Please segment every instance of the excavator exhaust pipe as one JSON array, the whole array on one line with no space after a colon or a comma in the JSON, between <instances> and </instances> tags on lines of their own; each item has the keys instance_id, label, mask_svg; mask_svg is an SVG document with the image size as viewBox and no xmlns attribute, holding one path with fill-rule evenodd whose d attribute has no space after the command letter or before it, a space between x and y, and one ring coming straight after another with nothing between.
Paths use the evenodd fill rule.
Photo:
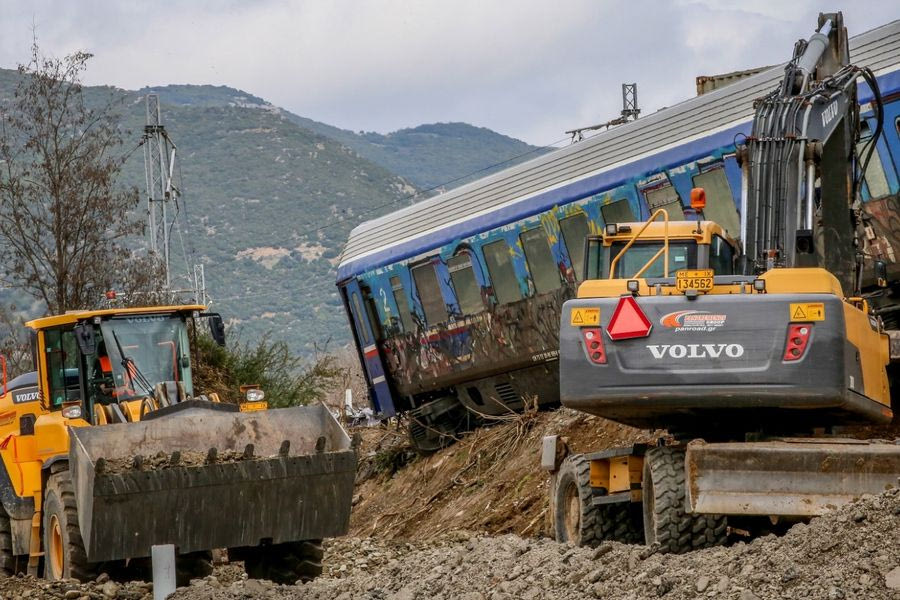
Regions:
<instances>
[{"instance_id":1,"label":"excavator exhaust pipe","mask_svg":"<svg viewBox=\"0 0 900 600\"><path fill-rule=\"evenodd\" d=\"M242 413L232 406L191 400L141 422L94 427L70 428L71 442L69 458L77 502L80 527L89 561L95 562L150 556L152 545L173 544L183 553L220 548L243 547L339 536L347 533L357 460L349 438L324 405L307 406Z\"/></svg>"}]
</instances>

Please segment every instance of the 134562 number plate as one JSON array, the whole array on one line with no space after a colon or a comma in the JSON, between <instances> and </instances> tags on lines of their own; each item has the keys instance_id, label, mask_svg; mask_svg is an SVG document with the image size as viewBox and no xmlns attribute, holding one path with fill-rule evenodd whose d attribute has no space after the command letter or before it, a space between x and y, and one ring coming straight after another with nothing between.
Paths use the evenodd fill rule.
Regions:
<instances>
[{"instance_id":1,"label":"134562 number plate","mask_svg":"<svg viewBox=\"0 0 900 600\"><path fill-rule=\"evenodd\" d=\"M681 292L691 289L705 292L712 290L714 281L714 271L710 269L702 270L680 270L676 272L676 289Z\"/></svg>"}]
</instances>

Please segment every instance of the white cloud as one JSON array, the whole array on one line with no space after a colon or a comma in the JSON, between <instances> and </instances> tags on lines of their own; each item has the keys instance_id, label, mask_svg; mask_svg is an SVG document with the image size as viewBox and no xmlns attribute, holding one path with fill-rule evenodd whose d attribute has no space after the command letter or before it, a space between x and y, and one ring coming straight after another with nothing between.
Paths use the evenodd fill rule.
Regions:
<instances>
[{"instance_id":1,"label":"white cloud","mask_svg":"<svg viewBox=\"0 0 900 600\"><path fill-rule=\"evenodd\" d=\"M621 108L620 83L636 81L645 114L694 94L694 77L785 61L796 38L810 35L819 9L812 0L617 2L593 0L452 0L348 0L316 1L160 0L152 2L106 1L0 0L0 66L10 67L26 58L33 22L42 48L56 55L83 48L95 53L87 81L130 88L171 83L209 83L235 86L303 115L349 129L387 131L433 121L466 121L540 144L558 140L566 129L613 118ZM850 7L844 14L852 35L887 21L881 1L864 0Z\"/></svg>"}]
</instances>

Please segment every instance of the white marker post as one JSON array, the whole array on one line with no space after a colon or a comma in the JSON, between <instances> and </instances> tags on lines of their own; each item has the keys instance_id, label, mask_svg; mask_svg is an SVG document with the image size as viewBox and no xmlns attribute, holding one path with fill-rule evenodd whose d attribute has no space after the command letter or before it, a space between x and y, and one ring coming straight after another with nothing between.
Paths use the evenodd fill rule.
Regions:
<instances>
[{"instance_id":1,"label":"white marker post","mask_svg":"<svg viewBox=\"0 0 900 600\"><path fill-rule=\"evenodd\" d=\"M165 545L153 545L151 548L151 553L153 588L153 596L154 600L164 600L171 594L175 592L176 586L175 546L171 544Z\"/></svg>"}]
</instances>

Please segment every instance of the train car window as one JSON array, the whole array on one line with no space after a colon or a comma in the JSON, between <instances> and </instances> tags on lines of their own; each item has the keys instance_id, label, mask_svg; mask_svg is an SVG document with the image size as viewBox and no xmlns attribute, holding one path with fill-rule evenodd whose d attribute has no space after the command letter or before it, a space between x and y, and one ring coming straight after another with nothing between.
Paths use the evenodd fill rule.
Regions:
<instances>
[{"instance_id":1,"label":"train car window","mask_svg":"<svg viewBox=\"0 0 900 600\"><path fill-rule=\"evenodd\" d=\"M484 245L482 249L496 299L499 304L511 303L522 299L521 291L512 261L509 247L504 240L500 240Z\"/></svg>"},{"instance_id":2,"label":"train car window","mask_svg":"<svg viewBox=\"0 0 900 600\"><path fill-rule=\"evenodd\" d=\"M736 238L739 234L740 220L731 190L724 169L720 164L713 168L700 173L692 178L693 186L705 188L707 202L704 211L704 218L716 222L732 236Z\"/></svg>"},{"instance_id":3,"label":"train car window","mask_svg":"<svg viewBox=\"0 0 900 600\"><path fill-rule=\"evenodd\" d=\"M651 215L656 209L663 208L668 212L669 221L684 220L683 206L674 187L666 179L665 183L648 188L643 189L642 192L647 202Z\"/></svg>"},{"instance_id":4,"label":"train car window","mask_svg":"<svg viewBox=\"0 0 900 600\"><path fill-rule=\"evenodd\" d=\"M622 199L617 201L601 206L600 210L605 224L621 223L628 222L634 222L637 220L627 199Z\"/></svg>"},{"instance_id":5,"label":"train car window","mask_svg":"<svg viewBox=\"0 0 900 600\"><path fill-rule=\"evenodd\" d=\"M890 194L890 190L882 161L877 148L872 153L864 176L864 180L869 193L870 198L879 198ZM861 121L861 135L860 140L857 144L857 153L861 161L865 159L865 155L872 140L872 132L866 120Z\"/></svg>"},{"instance_id":6,"label":"train car window","mask_svg":"<svg viewBox=\"0 0 900 600\"><path fill-rule=\"evenodd\" d=\"M583 277L584 254L585 248L585 240L589 232L587 217L582 212L562 219L559 222L560 228L565 246L573 268L575 275L577 281L581 281Z\"/></svg>"},{"instance_id":7,"label":"train car window","mask_svg":"<svg viewBox=\"0 0 900 600\"><path fill-rule=\"evenodd\" d=\"M440 287L434 265L430 262L413 268L412 273L419 299L424 310L426 323L430 327L447 321L449 317Z\"/></svg>"},{"instance_id":8,"label":"train car window","mask_svg":"<svg viewBox=\"0 0 900 600\"><path fill-rule=\"evenodd\" d=\"M400 278L394 275L390 280L393 296L399 312L399 316L403 331L410 332L414 332L415 328L409 308L409 305Z\"/></svg>"},{"instance_id":9,"label":"train car window","mask_svg":"<svg viewBox=\"0 0 900 600\"><path fill-rule=\"evenodd\" d=\"M520 236L529 270L537 293L545 293L559 288L561 284L560 272L552 254L546 234L541 226L524 232Z\"/></svg>"},{"instance_id":10,"label":"train car window","mask_svg":"<svg viewBox=\"0 0 900 600\"><path fill-rule=\"evenodd\" d=\"M447 260L448 268L452 282L462 313L467 315L481 312L484 308L480 287L475 277L470 254L465 251Z\"/></svg>"},{"instance_id":11,"label":"train car window","mask_svg":"<svg viewBox=\"0 0 900 600\"><path fill-rule=\"evenodd\" d=\"M734 275L734 261L733 248L721 237L717 235L713 235L711 240L709 261L710 265L716 275Z\"/></svg>"},{"instance_id":12,"label":"train car window","mask_svg":"<svg viewBox=\"0 0 900 600\"><path fill-rule=\"evenodd\" d=\"M360 301L359 296L355 291L352 294L353 312L357 330L362 338L365 345L371 344L371 341L368 329L363 322L363 318L364 312Z\"/></svg>"}]
</instances>

